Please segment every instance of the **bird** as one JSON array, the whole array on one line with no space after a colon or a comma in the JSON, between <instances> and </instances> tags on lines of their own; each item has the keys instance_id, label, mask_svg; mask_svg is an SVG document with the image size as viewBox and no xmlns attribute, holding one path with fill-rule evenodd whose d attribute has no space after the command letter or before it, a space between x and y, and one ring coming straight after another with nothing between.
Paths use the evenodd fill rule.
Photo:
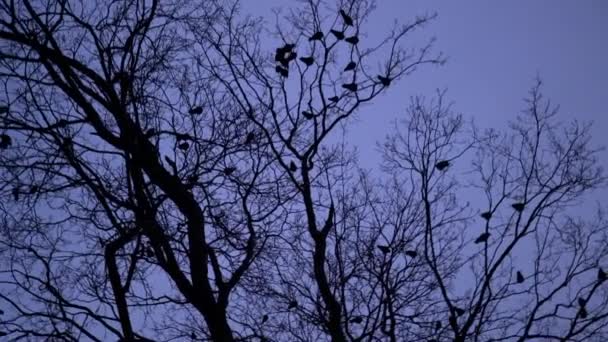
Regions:
<instances>
[{"instance_id":1,"label":"bird","mask_svg":"<svg viewBox=\"0 0 608 342\"><path fill-rule=\"evenodd\" d=\"M298 307L298 302L295 300L291 300L293 301L290 301L288 305L288 309L290 310Z\"/></svg>"},{"instance_id":2,"label":"bird","mask_svg":"<svg viewBox=\"0 0 608 342\"><path fill-rule=\"evenodd\" d=\"M29 191L29 194L36 194L38 192L39 188L38 186L35 185L31 186L31 187Z\"/></svg>"},{"instance_id":3,"label":"bird","mask_svg":"<svg viewBox=\"0 0 608 342\"><path fill-rule=\"evenodd\" d=\"M298 55L296 52L290 51L288 54L286 59L285 59L287 63L288 63L296 59Z\"/></svg>"},{"instance_id":4,"label":"bird","mask_svg":"<svg viewBox=\"0 0 608 342\"><path fill-rule=\"evenodd\" d=\"M193 332L192 332L190 336L190 337L192 340L196 340L197 338L196 334Z\"/></svg>"},{"instance_id":5,"label":"bird","mask_svg":"<svg viewBox=\"0 0 608 342\"><path fill-rule=\"evenodd\" d=\"M5 149L11 146L12 144L12 140L10 136L6 134L2 134L1 136L0 134L0 149Z\"/></svg>"},{"instance_id":6,"label":"bird","mask_svg":"<svg viewBox=\"0 0 608 342\"><path fill-rule=\"evenodd\" d=\"M357 65L357 63L353 61L350 61L346 66L343 71L348 71L355 70Z\"/></svg>"},{"instance_id":7,"label":"bird","mask_svg":"<svg viewBox=\"0 0 608 342\"><path fill-rule=\"evenodd\" d=\"M16 188L13 188L11 192L14 200L17 201L19 200L20 191L18 187L14 187Z\"/></svg>"},{"instance_id":8,"label":"bird","mask_svg":"<svg viewBox=\"0 0 608 342\"><path fill-rule=\"evenodd\" d=\"M579 306L584 307L586 306L586 300L582 298L581 299L579 296L578 301Z\"/></svg>"},{"instance_id":9,"label":"bird","mask_svg":"<svg viewBox=\"0 0 608 342\"><path fill-rule=\"evenodd\" d=\"M293 172L297 171L298 168L294 161L291 161L289 165L289 169L292 173Z\"/></svg>"},{"instance_id":10,"label":"bird","mask_svg":"<svg viewBox=\"0 0 608 342\"><path fill-rule=\"evenodd\" d=\"M189 147L189 143L187 142L183 142L181 143L177 146L178 148L179 149L183 151L187 150Z\"/></svg>"},{"instance_id":11,"label":"bird","mask_svg":"<svg viewBox=\"0 0 608 342\"><path fill-rule=\"evenodd\" d=\"M202 114L203 110L202 106L195 106L189 110L189 114L191 115L195 115Z\"/></svg>"},{"instance_id":12,"label":"bird","mask_svg":"<svg viewBox=\"0 0 608 342\"><path fill-rule=\"evenodd\" d=\"M454 306L454 310L455 312L458 317L463 315L465 312L465 310L461 308Z\"/></svg>"},{"instance_id":13,"label":"bird","mask_svg":"<svg viewBox=\"0 0 608 342\"><path fill-rule=\"evenodd\" d=\"M0 331L0 337L2 336L6 336L9 334L3 331Z\"/></svg>"},{"instance_id":14,"label":"bird","mask_svg":"<svg viewBox=\"0 0 608 342\"><path fill-rule=\"evenodd\" d=\"M513 209L517 211L518 212L522 212L524 210L525 206L525 204L521 202L516 203L512 204Z\"/></svg>"},{"instance_id":15,"label":"bird","mask_svg":"<svg viewBox=\"0 0 608 342\"><path fill-rule=\"evenodd\" d=\"M449 318L449 322L451 326L457 326L457 318L454 316L450 316Z\"/></svg>"},{"instance_id":16,"label":"bird","mask_svg":"<svg viewBox=\"0 0 608 342\"><path fill-rule=\"evenodd\" d=\"M352 36L345 39L345 42L347 42L353 45L354 45L358 44L359 40L358 36L354 35L356 36Z\"/></svg>"},{"instance_id":17,"label":"bird","mask_svg":"<svg viewBox=\"0 0 608 342\"><path fill-rule=\"evenodd\" d=\"M608 276L605 271L601 268L598 269L597 278L599 283L601 283L607 280L608 278Z\"/></svg>"},{"instance_id":18,"label":"bird","mask_svg":"<svg viewBox=\"0 0 608 342\"><path fill-rule=\"evenodd\" d=\"M341 40L343 40L345 37L344 32L340 31L338 31L333 29L329 31L334 35L336 39Z\"/></svg>"},{"instance_id":19,"label":"bird","mask_svg":"<svg viewBox=\"0 0 608 342\"><path fill-rule=\"evenodd\" d=\"M280 74L283 77L287 78L289 73L288 70L278 65L275 68L276 72Z\"/></svg>"},{"instance_id":20,"label":"bird","mask_svg":"<svg viewBox=\"0 0 608 342\"><path fill-rule=\"evenodd\" d=\"M262 323L264 323L268 321L269 317L267 314L264 314L262 318Z\"/></svg>"},{"instance_id":21,"label":"bird","mask_svg":"<svg viewBox=\"0 0 608 342\"><path fill-rule=\"evenodd\" d=\"M223 171L223 172L226 176L230 176L232 174L236 171L236 168L234 167L225 167Z\"/></svg>"},{"instance_id":22,"label":"bird","mask_svg":"<svg viewBox=\"0 0 608 342\"><path fill-rule=\"evenodd\" d=\"M301 61L307 66L311 66L314 62L314 57L310 56L308 57L300 57L300 61Z\"/></svg>"},{"instance_id":23,"label":"bird","mask_svg":"<svg viewBox=\"0 0 608 342\"><path fill-rule=\"evenodd\" d=\"M588 315L586 308L584 306L579 309L579 314L582 319L586 319Z\"/></svg>"},{"instance_id":24,"label":"bird","mask_svg":"<svg viewBox=\"0 0 608 342\"><path fill-rule=\"evenodd\" d=\"M391 83L391 79L389 77L381 76L383 75L378 75L377 77L380 82L383 86L388 87Z\"/></svg>"},{"instance_id":25,"label":"bird","mask_svg":"<svg viewBox=\"0 0 608 342\"><path fill-rule=\"evenodd\" d=\"M441 321L436 321L435 326L435 330L440 330L442 328L442 324Z\"/></svg>"},{"instance_id":26,"label":"bird","mask_svg":"<svg viewBox=\"0 0 608 342\"><path fill-rule=\"evenodd\" d=\"M407 250L406 252L405 250L405 255L406 255L413 258L416 257L417 257L418 253L416 251L412 250Z\"/></svg>"},{"instance_id":27,"label":"bird","mask_svg":"<svg viewBox=\"0 0 608 342\"><path fill-rule=\"evenodd\" d=\"M385 245L378 245L377 247L379 248L382 253L387 254L390 252L390 247Z\"/></svg>"},{"instance_id":28,"label":"bird","mask_svg":"<svg viewBox=\"0 0 608 342\"><path fill-rule=\"evenodd\" d=\"M489 211L487 211L480 214L480 215L483 219L488 220L492 217L492 213Z\"/></svg>"},{"instance_id":29,"label":"bird","mask_svg":"<svg viewBox=\"0 0 608 342\"><path fill-rule=\"evenodd\" d=\"M1 308L0 310L0 315L3 315L4 313L4 312Z\"/></svg>"},{"instance_id":30,"label":"bird","mask_svg":"<svg viewBox=\"0 0 608 342\"><path fill-rule=\"evenodd\" d=\"M448 167L450 166L450 162L446 160L441 160L435 164L435 168L440 171L442 171Z\"/></svg>"},{"instance_id":31,"label":"bird","mask_svg":"<svg viewBox=\"0 0 608 342\"><path fill-rule=\"evenodd\" d=\"M309 39L309 41L318 41L322 40L324 36L323 32L319 31L316 31Z\"/></svg>"},{"instance_id":32,"label":"bird","mask_svg":"<svg viewBox=\"0 0 608 342\"><path fill-rule=\"evenodd\" d=\"M517 283L521 284L522 283L523 283L525 279L523 275L520 271L517 271L516 275L516 279Z\"/></svg>"},{"instance_id":33,"label":"bird","mask_svg":"<svg viewBox=\"0 0 608 342\"><path fill-rule=\"evenodd\" d=\"M314 114L311 114L313 113L307 111L303 111L302 114L305 118L309 120L314 118Z\"/></svg>"},{"instance_id":34,"label":"bird","mask_svg":"<svg viewBox=\"0 0 608 342\"><path fill-rule=\"evenodd\" d=\"M351 323L359 324L363 322L363 318L361 316L357 316L353 318L350 320L350 324Z\"/></svg>"},{"instance_id":35,"label":"bird","mask_svg":"<svg viewBox=\"0 0 608 342\"><path fill-rule=\"evenodd\" d=\"M8 113L9 109L9 107L7 106L0 106L0 114L4 114Z\"/></svg>"},{"instance_id":36,"label":"bird","mask_svg":"<svg viewBox=\"0 0 608 342\"><path fill-rule=\"evenodd\" d=\"M253 132L249 132L246 137L245 142L245 144L250 144L254 141L255 137L255 134Z\"/></svg>"},{"instance_id":37,"label":"bird","mask_svg":"<svg viewBox=\"0 0 608 342\"><path fill-rule=\"evenodd\" d=\"M343 84L342 87L343 88L348 90L352 92L356 92L358 88L358 85L355 83L352 83L348 84Z\"/></svg>"},{"instance_id":38,"label":"bird","mask_svg":"<svg viewBox=\"0 0 608 342\"><path fill-rule=\"evenodd\" d=\"M353 26L354 23L352 17L349 16L344 10L340 9L339 14L340 12L340 16L341 15L345 25L349 26Z\"/></svg>"},{"instance_id":39,"label":"bird","mask_svg":"<svg viewBox=\"0 0 608 342\"><path fill-rule=\"evenodd\" d=\"M327 99L332 102L337 102L339 101L339 97L337 96L333 96Z\"/></svg>"},{"instance_id":40,"label":"bird","mask_svg":"<svg viewBox=\"0 0 608 342\"><path fill-rule=\"evenodd\" d=\"M485 232L478 236L475 241L475 244L480 244L478 243L486 242L491 234L487 232Z\"/></svg>"}]
</instances>

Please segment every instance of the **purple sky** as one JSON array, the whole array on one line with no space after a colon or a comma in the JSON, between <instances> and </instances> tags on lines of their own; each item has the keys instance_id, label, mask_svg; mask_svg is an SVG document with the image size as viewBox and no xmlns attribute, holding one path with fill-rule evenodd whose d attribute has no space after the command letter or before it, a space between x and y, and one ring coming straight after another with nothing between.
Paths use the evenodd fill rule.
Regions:
<instances>
[{"instance_id":1,"label":"purple sky","mask_svg":"<svg viewBox=\"0 0 608 342\"><path fill-rule=\"evenodd\" d=\"M363 166L373 168L380 160L380 154L376 152L375 142L381 140L390 129L392 120L403 114L409 97L415 95L431 96L436 88L448 88L447 99L455 102L454 109L474 119L479 126L501 128L505 122L514 118L524 106L523 99L538 73L544 81L544 94L561 107L560 114L563 119L577 118L585 121L594 120L593 136L596 144L606 145L605 133L608 129L608 108L603 102L608 96L608 1L600 0L568 1L536 0L485 1L479 0L454 1L442 0L379 0L377 9L364 29L371 38L388 30L395 19L409 20L419 13L438 11L439 18L417 37L436 35L438 40L436 46L450 58L445 66L424 68L392 87L388 93L376 100L375 104L363 109L359 114L358 122L351 127L350 134L355 136ZM271 21L270 8L289 5L292 1L266 0L245 0L244 11L256 15L266 15ZM603 163L608 169L608 158L603 158Z\"/></svg>"}]
</instances>

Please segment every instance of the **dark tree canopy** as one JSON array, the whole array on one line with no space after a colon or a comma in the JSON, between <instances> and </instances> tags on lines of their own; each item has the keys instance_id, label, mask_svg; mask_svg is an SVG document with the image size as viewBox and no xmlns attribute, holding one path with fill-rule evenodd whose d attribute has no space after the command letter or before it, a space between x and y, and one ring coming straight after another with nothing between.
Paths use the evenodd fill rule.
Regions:
<instances>
[{"instance_id":1,"label":"dark tree canopy","mask_svg":"<svg viewBox=\"0 0 608 342\"><path fill-rule=\"evenodd\" d=\"M453 112L441 92L429 100L416 96L380 149L385 157L381 175L362 169L353 146L340 137L363 105L381 101L380 95L411 74L445 62L431 42L412 43L411 35L435 19L435 15L417 16L398 25L378 42L367 39L367 19L377 4L372 0L340 1L303 0L287 4L273 26L243 13L237 0L96 0L0 0L0 197L0 335L15 340L88 341L188 341L489 341L510 340L599 341L608 339L608 237L607 222L601 206L593 216L581 217L575 209L592 191L605 190L605 178L598 164L599 151L589 143L589 127L578 123L560 124L554 107L542 97L540 81L531 89L525 110L505 132L478 129ZM464 193L481 199L469 204Z\"/></svg>"}]
</instances>

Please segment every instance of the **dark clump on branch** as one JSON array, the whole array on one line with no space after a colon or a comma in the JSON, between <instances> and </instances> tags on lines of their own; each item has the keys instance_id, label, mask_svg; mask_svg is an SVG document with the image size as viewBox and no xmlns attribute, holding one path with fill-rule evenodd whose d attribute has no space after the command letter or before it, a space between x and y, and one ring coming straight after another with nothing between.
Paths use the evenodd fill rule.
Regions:
<instances>
[{"instance_id":1,"label":"dark clump on branch","mask_svg":"<svg viewBox=\"0 0 608 342\"><path fill-rule=\"evenodd\" d=\"M450 166L450 162L446 160L441 160L443 161L440 161L435 164L435 168L440 171L442 171L446 169Z\"/></svg>"},{"instance_id":2,"label":"dark clump on branch","mask_svg":"<svg viewBox=\"0 0 608 342\"><path fill-rule=\"evenodd\" d=\"M9 107L7 106L0 106L0 114L4 114L8 113L9 109Z\"/></svg>"},{"instance_id":3,"label":"dark clump on branch","mask_svg":"<svg viewBox=\"0 0 608 342\"><path fill-rule=\"evenodd\" d=\"M491 234L487 232L482 234L476 238L475 243L476 244L482 243L487 241Z\"/></svg>"},{"instance_id":4,"label":"dark clump on branch","mask_svg":"<svg viewBox=\"0 0 608 342\"><path fill-rule=\"evenodd\" d=\"M517 283L521 284L522 283L523 283L525 279L523 275L520 271L517 271L516 275L516 279Z\"/></svg>"},{"instance_id":5,"label":"dark clump on branch","mask_svg":"<svg viewBox=\"0 0 608 342\"><path fill-rule=\"evenodd\" d=\"M196 340L197 338L196 334L193 332L192 332L190 336L190 337L192 340Z\"/></svg>"},{"instance_id":6,"label":"dark clump on branch","mask_svg":"<svg viewBox=\"0 0 608 342\"><path fill-rule=\"evenodd\" d=\"M363 317L359 316L355 317L350 320L350 323L359 324L363 322Z\"/></svg>"},{"instance_id":7,"label":"dark clump on branch","mask_svg":"<svg viewBox=\"0 0 608 342\"><path fill-rule=\"evenodd\" d=\"M339 12L343 20L345 25L349 26L353 26L354 22L351 16L350 16L343 10L341 8Z\"/></svg>"},{"instance_id":8,"label":"dark clump on branch","mask_svg":"<svg viewBox=\"0 0 608 342\"><path fill-rule=\"evenodd\" d=\"M228 167L224 168L223 172L226 176L230 176L232 174L236 171L236 167Z\"/></svg>"},{"instance_id":9,"label":"dark clump on branch","mask_svg":"<svg viewBox=\"0 0 608 342\"><path fill-rule=\"evenodd\" d=\"M314 62L314 57L310 56L308 57L301 57L300 60L301 61L307 66L311 66Z\"/></svg>"},{"instance_id":10,"label":"dark clump on branch","mask_svg":"<svg viewBox=\"0 0 608 342\"><path fill-rule=\"evenodd\" d=\"M309 39L309 41L318 41L322 40L324 36L323 32L319 31L317 32L315 32Z\"/></svg>"},{"instance_id":11,"label":"dark clump on branch","mask_svg":"<svg viewBox=\"0 0 608 342\"><path fill-rule=\"evenodd\" d=\"M189 110L189 114L192 115L197 115L202 114L203 110L202 106L195 106Z\"/></svg>"},{"instance_id":12,"label":"dark clump on branch","mask_svg":"<svg viewBox=\"0 0 608 342\"><path fill-rule=\"evenodd\" d=\"M345 39L345 42L347 42L353 45L355 45L359 43L359 40L358 36L354 35L356 36L352 36Z\"/></svg>"},{"instance_id":13,"label":"dark clump on branch","mask_svg":"<svg viewBox=\"0 0 608 342\"><path fill-rule=\"evenodd\" d=\"M441 321L436 321L435 324L435 329L436 331L441 329L442 328L442 324Z\"/></svg>"},{"instance_id":14,"label":"dark clump on branch","mask_svg":"<svg viewBox=\"0 0 608 342\"><path fill-rule=\"evenodd\" d=\"M598 269L597 278L599 283L601 283L607 280L608 278L608 276L605 271L601 268Z\"/></svg>"},{"instance_id":15,"label":"dark clump on branch","mask_svg":"<svg viewBox=\"0 0 608 342\"><path fill-rule=\"evenodd\" d=\"M345 73L347 71L355 70L357 65L357 63L353 61L350 61L346 66L344 69Z\"/></svg>"},{"instance_id":16,"label":"dark clump on branch","mask_svg":"<svg viewBox=\"0 0 608 342\"><path fill-rule=\"evenodd\" d=\"M39 189L40 188L36 185L35 185L31 186L31 187L29 191L29 194L32 195L38 193Z\"/></svg>"},{"instance_id":17,"label":"dark clump on branch","mask_svg":"<svg viewBox=\"0 0 608 342\"><path fill-rule=\"evenodd\" d=\"M377 77L381 84L386 87L390 86L391 82L391 79L389 77L381 76L383 75L378 75Z\"/></svg>"},{"instance_id":18,"label":"dark clump on branch","mask_svg":"<svg viewBox=\"0 0 608 342\"><path fill-rule=\"evenodd\" d=\"M512 204L512 208L518 212L522 212L524 210L525 206L525 204L521 202L516 203Z\"/></svg>"},{"instance_id":19,"label":"dark clump on branch","mask_svg":"<svg viewBox=\"0 0 608 342\"><path fill-rule=\"evenodd\" d=\"M334 31L333 29L329 31L334 35L336 39L341 40L343 40L345 37L344 32L335 30Z\"/></svg>"},{"instance_id":20,"label":"dark clump on branch","mask_svg":"<svg viewBox=\"0 0 608 342\"><path fill-rule=\"evenodd\" d=\"M292 173L293 172L297 171L298 168L294 161L291 161L289 165L289 169Z\"/></svg>"},{"instance_id":21,"label":"dark clump on branch","mask_svg":"<svg viewBox=\"0 0 608 342\"><path fill-rule=\"evenodd\" d=\"M339 97L337 96L333 96L327 99L332 102L337 102L339 101Z\"/></svg>"},{"instance_id":22,"label":"dark clump on branch","mask_svg":"<svg viewBox=\"0 0 608 342\"><path fill-rule=\"evenodd\" d=\"M16 188L13 188L11 192L14 200L17 201L19 200L20 192L19 188L18 187L14 187Z\"/></svg>"},{"instance_id":23,"label":"dark clump on branch","mask_svg":"<svg viewBox=\"0 0 608 342\"><path fill-rule=\"evenodd\" d=\"M253 143L255 139L255 134L253 132L249 132L246 137L245 140L245 144L248 144L246 145Z\"/></svg>"},{"instance_id":24,"label":"dark clump on branch","mask_svg":"<svg viewBox=\"0 0 608 342\"><path fill-rule=\"evenodd\" d=\"M355 83L351 83L347 84L343 84L342 86L343 88L348 90L352 92L356 92L358 89L358 85Z\"/></svg>"},{"instance_id":25,"label":"dark clump on branch","mask_svg":"<svg viewBox=\"0 0 608 342\"><path fill-rule=\"evenodd\" d=\"M587 301L586 300L582 298L578 298L578 303L580 307L579 310L579 315L582 319L586 319L588 315L586 308Z\"/></svg>"},{"instance_id":26,"label":"dark clump on branch","mask_svg":"<svg viewBox=\"0 0 608 342\"><path fill-rule=\"evenodd\" d=\"M303 111L302 114L304 117L305 118L309 120L314 118L314 114L311 114L313 113L307 111Z\"/></svg>"},{"instance_id":27,"label":"dark clump on branch","mask_svg":"<svg viewBox=\"0 0 608 342\"><path fill-rule=\"evenodd\" d=\"M464 309L454 306L454 311L459 318L461 316L464 315L465 311Z\"/></svg>"},{"instance_id":28,"label":"dark clump on branch","mask_svg":"<svg viewBox=\"0 0 608 342\"><path fill-rule=\"evenodd\" d=\"M269 317L266 313L265 315L263 315L262 319L262 323L264 323L268 321Z\"/></svg>"},{"instance_id":29,"label":"dark clump on branch","mask_svg":"<svg viewBox=\"0 0 608 342\"><path fill-rule=\"evenodd\" d=\"M295 300L293 300L289 302L288 306L288 310L290 310L294 309L298 307L298 302Z\"/></svg>"},{"instance_id":30,"label":"dark clump on branch","mask_svg":"<svg viewBox=\"0 0 608 342\"><path fill-rule=\"evenodd\" d=\"M0 149L5 149L11 146L12 144L12 140L10 136L6 134L1 134L0 137Z\"/></svg>"},{"instance_id":31,"label":"dark clump on branch","mask_svg":"<svg viewBox=\"0 0 608 342\"><path fill-rule=\"evenodd\" d=\"M281 75L282 77L287 78L289 74L288 70L278 65L275 67L275 71Z\"/></svg>"},{"instance_id":32,"label":"dark clump on branch","mask_svg":"<svg viewBox=\"0 0 608 342\"><path fill-rule=\"evenodd\" d=\"M180 143L177 147L179 147L177 148L183 151L186 151L189 147L190 146L188 142L184 142Z\"/></svg>"},{"instance_id":33,"label":"dark clump on branch","mask_svg":"<svg viewBox=\"0 0 608 342\"><path fill-rule=\"evenodd\" d=\"M413 250L407 250L406 252L405 250L405 255L406 255L413 258L417 257L418 254L417 251Z\"/></svg>"},{"instance_id":34,"label":"dark clump on branch","mask_svg":"<svg viewBox=\"0 0 608 342\"><path fill-rule=\"evenodd\" d=\"M377 246L380 251L385 254L388 254L390 251L390 247L389 247L385 245L379 245Z\"/></svg>"},{"instance_id":35,"label":"dark clump on branch","mask_svg":"<svg viewBox=\"0 0 608 342\"><path fill-rule=\"evenodd\" d=\"M490 220L491 216L492 218L492 213L489 211L485 212L484 212L480 214L481 217L486 220Z\"/></svg>"}]
</instances>

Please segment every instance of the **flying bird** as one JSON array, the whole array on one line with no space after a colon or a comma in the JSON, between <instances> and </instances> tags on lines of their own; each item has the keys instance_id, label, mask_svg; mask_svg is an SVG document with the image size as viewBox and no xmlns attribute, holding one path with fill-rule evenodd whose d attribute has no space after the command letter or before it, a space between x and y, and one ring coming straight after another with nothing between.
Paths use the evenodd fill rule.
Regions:
<instances>
[{"instance_id":1,"label":"flying bird","mask_svg":"<svg viewBox=\"0 0 608 342\"><path fill-rule=\"evenodd\" d=\"M491 234L487 232L485 233L483 233L479 236L478 236L474 242L477 244L481 243L486 242Z\"/></svg>"},{"instance_id":2,"label":"flying bird","mask_svg":"<svg viewBox=\"0 0 608 342\"><path fill-rule=\"evenodd\" d=\"M302 114L305 118L309 120L314 118L314 114L311 114L313 113L307 111L303 111Z\"/></svg>"},{"instance_id":3,"label":"flying bird","mask_svg":"<svg viewBox=\"0 0 608 342\"><path fill-rule=\"evenodd\" d=\"M0 134L0 149L5 149L12 145L12 140L10 136L6 134L2 134L1 136Z\"/></svg>"},{"instance_id":4,"label":"flying bird","mask_svg":"<svg viewBox=\"0 0 608 342\"><path fill-rule=\"evenodd\" d=\"M358 85L355 83L352 83L348 84L343 84L342 87L343 88L348 90L352 92L356 92L358 88Z\"/></svg>"},{"instance_id":5,"label":"flying bird","mask_svg":"<svg viewBox=\"0 0 608 342\"><path fill-rule=\"evenodd\" d=\"M225 168L224 168L223 172L226 176L230 176L232 174L236 171L236 168L234 167L227 167Z\"/></svg>"},{"instance_id":6,"label":"flying bird","mask_svg":"<svg viewBox=\"0 0 608 342\"><path fill-rule=\"evenodd\" d=\"M288 306L288 310L294 309L298 307L298 302L295 300L293 300L289 302Z\"/></svg>"},{"instance_id":7,"label":"flying bird","mask_svg":"<svg viewBox=\"0 0 608 342\"><path fill-rule=\"evenodd\" d=\"M358 44L359 40L358 36L354 35L356 36L352 36L345 39L345 42L347 42L353 45L354 45Z\"/></svg>"},{"instance_id":8,"label":"flying bird","mask_svg":"<svg viewBox=\"0 0 608 342\"><path fill-rule=\"evenodd\" d=\"M300 60L301 61L307 66L311 66L314 62L314 57L310 56L308 57L301 57Z\"/></svg>"},{"instance_id":9,"label":"flying bird","mask_svg":"<svg viewBox=\"0 0 608 342\"><path fill-rule=\"evenodd\" d=\"M254 141L255 137L255 134L253 132L249 132L246 137L245 142L245 144L250 144Z\"/></svg>"},{"instance_id":10,"label":"flying bird","mask_svg":"<svg viewBox=\"0 0 608 342\"><path fill-rule=\"evenodd\" d=\"M355 70L357 65L357 63L353 61L350 61L346 66L343 71L348 71Z\"/></svg>"},{"instance_id":11,"label":"flying bird","mask_svg":"<svg viewBox=\"0 0 608 342\"><path fill-rule=\"evenodd\" d=\"M297 171L298 168L294 161L291 161L289 165L289 169L292 173L293 172Z\"/></svg>"},{"instance_id":12,"label":"flying bird","mask_svg":"<svg viewBox=\"0 0 608 342\"><path fill-rule=\"evenodd\" d=\"M517 211L518 212L522 212L524 210L525 206L525 204L521 202L516 203L512 204L513 209Z\"/></svg>"},{"instance_id":13,"label":"flying bird","mask_svg":"<svg viewBox=\"0 0 608 342\"><path fill-rule=\"evenodd\" d=\"M282 77L287 78L289 73L288 71L289 70L278 65L275 68L276 72L280 74Z\"/></svg>"},{"instance_id":14,"label":"flying bird","mask_svg":"<svg viewBox=\"0 0 608 342\"><path fill-rule=\"evenodd\" d=\"M339 101L339 97L338 96L334 96L327 99L332 102L337 102Z\"/></svg>"},{"instance_id":15,"label":"flying bird","mask_svg":"<svg viewBox=\"0 0 608 342\"><path fill-rule=\"evenodd\" d=\"M602 283L608 279L608 276L605 271L601 268L600 269L599 267L597 276L598 282Z\"/></svg>"},{"instance_id":16,"label":"flying bird","mask_svg":"<svg viewBox=\"0 0 608 342\"><path fill-rule=\"evenodd\" d=\"M480 215L483 219L488 220L492 217L492 213L489 211L487 211L480 214Z\"/></svg>"},{"instance_id":17,"label":"flying bird","mask_svg":"<svg viewBox=\"0 0 608 342\"><path fill-rule=\"evenodd\" d=\"M179 147L177 148L183 151L186 151L189 147L190 146L188 142L184 142L180 143L177 147Z\"/></svg>"},{"instance_id":18,"label":"flying bird","mask_svg":"<svg viewBox=\"0 0 608 342\"><path fill-rule=\"evenodd\" d=\"M520 271L517 271L516 275L516 279L517 283L521 284L522 283L523 283L525 279L523 275Z\"/></svg>"},{"instance_id":19,"label":"flying bird","mask_svg":"<svg viewBox=\"0 0 608 342\"><path fill-rule=\"evenodd\" d=\"M339 14L340 12L340 16L341 15L345 25L349 26L353 26L354 23L352 17L349 16L344 10L340 9Z\"/></svg>"},{"instance_id":20,"label":"flying bird","mask_svg":"<svg viewBox=\"0 0 608 342\"><path fill-rule=\"evenodd\" d=\"M412 250L407 250L409 251L405 251L405 255L406 255L413 258L417 257L418 253L416 251Z\"/></svg>"},{"instance_id":21,"label":"flying bird","mask_svg":"<svg viewBox=\"0 0 608 342\"><path fill-rule=\"evenodd\" d=\"M318 41L322 40L324 36L323 32L319 31L317 32L315 32L309 39L309 41Z\"/></svg>"},{"instance_id":22,"label":"flying bird","mask_svg":"<svg viewBox=\"0 0 608 342\"><path fill-rule=\"evenodd\" d=\"M446 160L443 160L436 163L435 166L437 170L442 171L446 169L446 168L450 166L450 162Z\"/></svg>"},{"instance_id":23,"label":"flying bird","mask_svg":"<svg viewBox=\"0 0 608 342\"><path fill-rule=\"evenodd\" d=\"M344 32L335 30L334 31L333 29L329 31L334 35L336 39L341 40L343 40L345 37Z\"/></svg>"},{"instance_id":24,"label":"flying bird","mask_svg":"<svg viewBox=\"0 0 608 342\"><path fill-rule=\"evenodd\" d=\"M350 324L351 323L359 324L363 322L363 318L361 316L357 316L353 318L350 320Z\"/></svg>"},{"instance_id":25,"label":"flying bird","mask_svg":"<svg viewBox=\"0 0 608 342\"><path fill-rule=\"evenodd\" d=\"M390 86L391 82L391 79L389 77L381 76L383 75L378 75L377 77L381 84L386 87Z\"/></svg>"},{"instance_id":26,"label":"flying bird","mask_svg":"<svg viewBox=\"0 0 608 342\"><path fill-rule=\"evenodd\" d=\"M189 114L192 115L197 115L202 114L203 110L202 106L195 106L189 110Z\"/></svg>"},{"instance_id":27,"label":"flying bird","mask_svg":"<svg viewBox=\"0 0 608 342\"><path fill-rule=\"evenodd\" d=\"M385 245L379 245L377 246L380 251L385 254L388 254L390 251L390 247Z\"/></svg>"}]
</instances>

